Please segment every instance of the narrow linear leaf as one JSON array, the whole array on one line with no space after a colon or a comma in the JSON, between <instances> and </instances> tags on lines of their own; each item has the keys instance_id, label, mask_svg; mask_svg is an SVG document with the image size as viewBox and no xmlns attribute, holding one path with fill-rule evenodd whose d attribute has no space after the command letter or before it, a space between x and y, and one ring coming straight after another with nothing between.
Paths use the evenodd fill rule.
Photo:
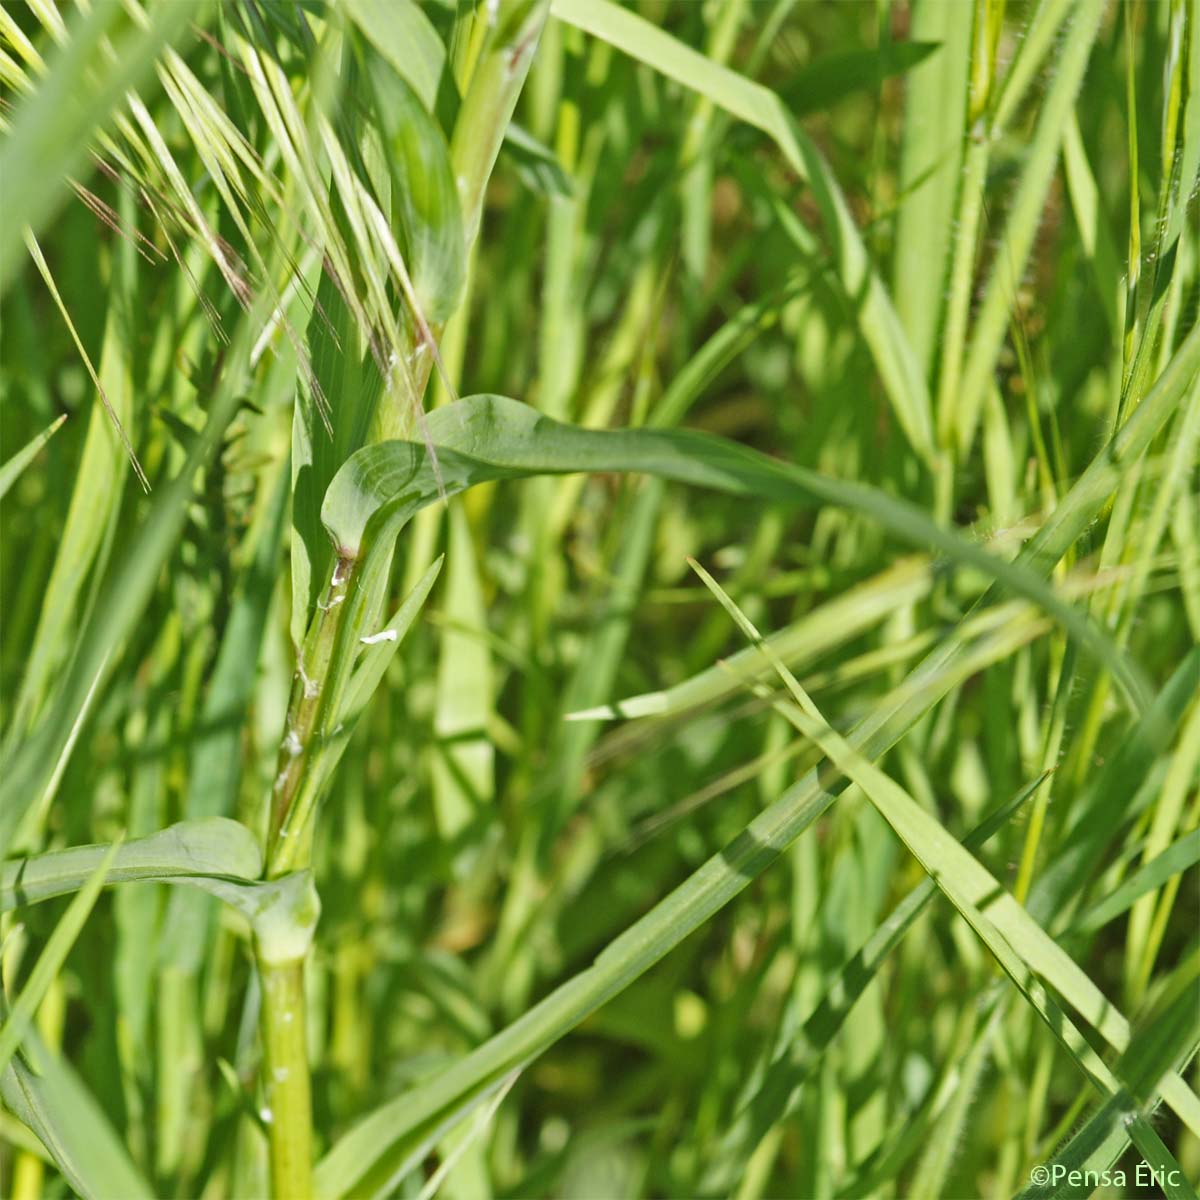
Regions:
<instances>
[{"instance_id":1,"label":"narrow linear leaf","mask_svg":"<svg viewBox=\"0 0 1200 1200\"><path fill-rule=\"evenodd\" d=\"M441 498L486 481L575 472L640 472L737 495L801 506L829 504L863 514L909 544L941 552L958 565L974 567L1042 607L1114 673L1138 707L1144 707L1147 691L1140 672L1107 636L1025 565L1005 561L953 531L941 527L917 507L865 485L838 480L776 460L729 441L696 432L652 429L590 430L557 422L514 400L496 396L474 396L440 408L428 417L428 433L437 450L436 468L423 445L393 440L365 447L350 458L331 482L322 507L322 518L341 556L355 559L367 541L389 552L398 532L415 513Z\"/></svg>"},{"instance_id":2,"label":"narrow linear leaf","mask_svg":"<svg viewBox=\"0 0 1200 1200\"><path fill-rule=\"evenodd\" d=\"M886 290L870 261L860 233L835 178L816 147L792 119L778 94L693 50L639 14L606 0L553 0L552 14L588 32L704 97L733 116L763 131L776 143L790 167L811 186L829 237L836 247L840 281L857 310L863 336L870 347L899 424L918 454L929 463L934 458L931 404L925 379Z\"/></svg>"},{"instance_id":3,"label":"narrow linear leaf","mask_svg":"<svg viewBox=\"0 0 1200 1200\"><path fill-rule=\"evenodd\" d=\"M1123 1084L1045 1164L1044 1178L1023 1189L1016 1200L1082 1200L1095 1192L1087 1178L1108 1176L1114 1186L1127 1190L1138 1168L1119 1181L1117 1163L1132 1139L1136 1141L1147 1166L1153 1168L1157 1179L1182 1190L1168 1191L1168 1195L1195 1196L1181 1169L1159 1140L1133 1134L1134 1126L1145 1126L1159 1104L1154 1085L1173 1067L1182 1065L1195 1054L1197 1037L1197 1014L1200 1010L1200 988L1195 975L1196 958L1193 954L1190 970L1181 976L1178 984L1140 1020L1129 1046L1114 1066L1114 1073Z\"/></svg>"},{"instance_id":4,"label":"narrow linear leaf","mask_svg":"<svg viewBox=\"0 0 1200 1200\"><path fill-rule=\"evenodd\" d=\"M1130 815L1129 807L1143 781L1151 776L1160 756L1164 756L1200 686L1200 646L1194 647L1175 669L1150 708L1112 750L1111 756L1077 805L1054 856L1036 880L1029 896L1028 909L1039 923L1053 927L1063 910L1068 910L1073 898L1082 892L1092 871L1103 861L1105 851Z\"/></svg>"},{"instance_id":5,"label":"narrow linear leaf","mask_svg":"<svg viewBox=\"0 0 1200 1200\"><path fill-rule=\"evenodd\" d=\"M0 864L0 911L6 911L78 890L94 878L102 863L109 863L103 884L151 880L181 882L205 877L247 881L257 880L262 870L262 856L256 839L245 826L222 816L178 823L153 834L114 847L101 845L76 847Z\"/></svg>"},{"instance_id":6,"label":"narrow linear leaf","mask_svg":"<svg viewBox=\"0 0 1200 1200\"><path fill-rule=\"evenodd\" d=\"M794 1112L813 1069L886 960L938 893L934 879L926 877L899 902L887 918L846 963L788 1046L768 1067L754 1092L743 1100L738 1113L719 1143L718 1158L731 1166L743 1161L771 1128ZM1015 815L1041 784L1044 775L1027 785L1014 797L999 807L965 837L963 845L972 850L979 849ZM704 1178L705 1191L722 1192L733 1186L737 1181L715 1169Z\"/></svg>"},{"instance_id":7,"label":"narrow linear leaf","mask_svg":"<svg viewBox=\"0 0 1200 1200\"><path fill-rule=\"evenodd\" d=\"M20 475L36 456L39 451L66 420L66 414L61 414L50 425L14 454L0 467L0 499L6 494Z\"/></svg>"},{"instance_id":8,"label":"narrow linear leaf","mask_svg":"<svg viewBox=\"0 0 1200 1200\"><path fill-rule=\"evenodd\" d=\"M374 1111L340 1138L317 1166L315 1178L318 1196L334 1196L384 1193L420 1131L461 1113L511 1071L525 1065L665 956L738 894L834 803L846 786L813 767L743 831L599 954L591 966L565 983L507 1027L452 1066ZM850 736L869 755L881 755L951 689L991 663L1009 656L1044 628L1034 624L1017 629L1007 628L962 655L942 650L927 659L891 701L873 713Z\"/></svg>"},{"instance_id":9,"label":"narrow linear leaf","mask_svg":"<svg viewBox=\"0 0 1200 1200\"><path fill-rule=\"evenodd\" d=\"M1200 862L1200 828L1182 837L1124 881L1120 886L1077 920L1071 928L1080 932L1089 932L1100 928L1127 910L1142 896L1157 889L1170 879Z\"/></svg>"},{"instance_id":10,"label":"narrow linear leaf","mask_svg":"<svg viewBox=\"0 0 1200 1200\"><path fill-rule=\"evenodd\" d=\"M154 1200L156 1194L135 1167L101 1105L68 1064L46 1048L34 1030L25 1035L23 1052L30 1062L28 1066L17 1056L0 1075L0 1094L6 1106L37 1135L72 1189L87 1200Z\"/></svg>"},{"instance_id":11,"label":"narrow linear leaf","mask_svg":"<svg viewBox=\"0 0 1200 1200\"><path fill-rule=\"evenodd\" d=\"M67 956L79 935L105 882L108 871L120 847L119 841L107 848L55 927L20 993L0 1027L0 1072L4 1069L20 1045L48 989L61 970Z\"/></svg>"},{"instance_id":12,"label":"narrow linear leaf","mask_svg":"<svg viewBox=\"0 0 1200 1200\"><path fill-rule=\"evenodd\" d=\"M880 574L826 601L790 625L767 636L777 655L790 665L805 664L872 629L904 605L915 603L929 594L935 576L927 560L913 556L892 565ZM746 682L771 671L752 646L729 656L722 664L708 668L666 690L644 693L565 715L570 721L632 719L647 716L668 716L730 697Z\"/></svg>"},{"instance_id":13,"label":"narrow linear leaf","mask_svg":"<svg viewBox=\"0 0 1200 1200\"><path fill-rule=\"evenodd\" d=\"M1028 1000L1094 1083L1104 1091L1111 1087L1108 1069L1042 988L1038 978L1044 980L1117 1050L1123 1052L1130 1042L1130 1025L1097 986L974 856L903 789L830 727L791 672L765 648L764 639L703 568L693 564L746 636L768 656L796 703L776 702L776 708L807 737L813 740L839 769L861 787L868 798L985 943ZM1162 1095L1185 1124L1200 1136L1200 1100L1178 1075L1171 1074L1162 1081Z\"/></svg>"},{"instance_id":14,"label":"narrow linear leaf","mask_svg":"<svg viewBox=\"0 0 1200 1200\"><path fill-rule=\"evenodd\" d=\"M876 90L888 79L911 71L941 49L940 43L933 41L887 42L881 46L830 53L803 67L778 95L794 117L827 110L857 90ZM944 57L939 64L944 70Z\"/></svg>"}]
</instances>

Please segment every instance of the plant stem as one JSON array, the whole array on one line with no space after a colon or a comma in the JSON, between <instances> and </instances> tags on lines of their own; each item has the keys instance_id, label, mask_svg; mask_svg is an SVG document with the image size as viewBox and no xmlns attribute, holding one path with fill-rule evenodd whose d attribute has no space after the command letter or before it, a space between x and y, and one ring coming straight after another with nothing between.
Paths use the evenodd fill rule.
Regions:
<instances>
[{"instance_id":1,"label":"plant stem","mask_svg":"<svg viewBox=\"0 0 1200 1200\"><path fill-rule=\"evenodd\" d=\"M278 963L263 960L259 953L259 967L262 990L261 1026L266 1107L263 1114L268 1132L271 1186L275 1200L307 1200L312 1194L312 1129L310 1080L305 1040L304 958Z\"/></svg>"},{"instance_id":2,"label":"plant stem","mask_svg":"<svg viewBox=\"0 0 1200 1200\"><path fill-rule=\"evenodd\" d=\"M354 559L339 550L323 603L314 615L300 655L271 799L266 874L284 888L303 873L312 902L310 925L302 913L300 924L285 917L280 927L287 938L303 927L310 938L319 906L308 872L312 859L312 830L317 802L329 771L322 769L319 750L336 715L354 657L343 646L348 613L354 606L357 583ZM272 1193L276 1200L305 1200L312 1195L312 1128L311 1089L305 1041L304 966L308 945L296 953L291 942L286 953L256 933L255 952L262 985L261 1031ZM485 188L548 12L548 0L512 0L500 8L497 25L468 86L452 143L452 159L463 205L468 251L478 232ZM432 353L420 356L408 384L414 403L420 408L433 363ZM377 434L399 436L386 418ZM414 331L414 349L420 348L424 333ZM439 325L427 333L437 342L442 333Z\"/></svg>"},{"instance_id":3,"label":"plant stem","mask_svg":"<svg viewBox=\"0 0 1200 1200\"><path fill-rule=\"evenodd\" d=\"M352 564L340 556L336 560L324 602L315 613L299 657L285 731L278 758L278 768L271 806L271 817L268 841L268 877L273 878L304 863L286 862L285 850L297 798L310 772L313 756L313 735L319 730L319 720L327 705L328 691L326 685L333 653L344 612Z\"/></svg>"}]
</instances>

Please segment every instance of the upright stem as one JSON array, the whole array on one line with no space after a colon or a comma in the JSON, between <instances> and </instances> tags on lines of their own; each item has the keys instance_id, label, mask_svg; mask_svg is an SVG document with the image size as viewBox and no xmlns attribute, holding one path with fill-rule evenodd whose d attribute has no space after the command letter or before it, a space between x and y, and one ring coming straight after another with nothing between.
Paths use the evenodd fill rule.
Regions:
<instances>
[{"instance_id":1,"label":"upright stem","mask_svg":"<svg viewBox=\"0 0 1200 1200\"><path fill-rule=\"evenodd\" d=\"M280 963L261 961L259 967L262 990L261 1025L266 1106L262 1114L268 1130L272 1195L279 1200L308 1200L312 1195L312 1130L310 1080L305 1041L306 1033L303 958Z\"/></svg>"},{"instance_id":2,"label":"upright stem","mask_svg":"<svg viewBox=\"0 0 1200 1200\"><path fill-rule=\"evenodd\" d=\"M268 878L276 878L292 870L307 868L311 855L305 837L312 799L310 793L314 782L312 767L321 731L321 720L334 699L329 686L334 650L345 614L353 567L353 561L338 554L324 602L318 606L301 651L283 739L278 756L277 773L273 789L267 858Z\"/></svg>"},{"instance_id":3,"label":"upright stem","mask_svg":"<svg viewBox=\"0 0 1200 1200\"><path fill-rule=\"evenodd\" d=\"M266 873L278 890L278 908L255 919L255 951L262 988L261 1031L272 1193L275 1200L307 1200L312 1194L312 1132L311 1089L305 1041L304 965L319 906L310 873L312 827L325 773L319 766L319 748L328 722L334 718L351 659L337 660L357 579L354 560L338 552L324 602L313 616L300 656L271 800ZM451 157L463 210L468 252L477 236L486 186L549 9L549 0L502 0L498 7L487 6L487 31L463 99L451 144ZM432 368L432 354L418 356L410 383L414 400L420 404ZM442 330L429 331L436 342Z\"/></svg>"}]
</instances>

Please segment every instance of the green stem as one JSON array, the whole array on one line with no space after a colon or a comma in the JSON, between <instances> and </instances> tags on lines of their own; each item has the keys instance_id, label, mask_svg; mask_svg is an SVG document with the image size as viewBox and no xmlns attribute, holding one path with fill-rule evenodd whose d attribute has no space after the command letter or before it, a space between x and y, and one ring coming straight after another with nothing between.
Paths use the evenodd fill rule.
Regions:
<instances>
[{"instance_id":1,"label":"green stem","mask_svg":"<svg viewBox=\"0 0 1200 1200\"><path fill-rule=\"evenodd\" d=\"M312 1195L312 1125L310 1079L305 1040L304 958L277 963L264 960L259 951L259 968L262 991L261 1026L264 1061L265 1120L268 1131L271 1189L274 1200L308 1200Z\"/></svg>"},{"instance_id":2,"label":"green stem","mask_svg":"<svg viewBox=\"0 0 1200 1200\"><path fill-rule=\"evenodd\" d=\"M347 614L373 607L377 596L361 596L354 558L339 549L324 600L312 620L301 651L271 799L266 874L280 888L281 919L256 926L255 950L262 986L261 1027L272 1189L274 1200L305 1200L312 1195L312 1121L310 1080L305 1041L304 963L320 903L311 885L312 833L318 801L329 771L321 768L319 751L334 724L355 655L346 640L354 636L355 618ZM466 92L452 142L452 158L463 204L468 249L477 235L485 188L548 11L548 0L512 0L502 5ZM422 401L432 365L432 355L424 354L408 383L414 403ZM375 433L395 437L387 422ZM428 332L436 341L441 335L440 326ZM288 909L288 894L300 907ZM422 335L414 332L414 348Z\"/></svg>"},{"instance_id":3,"label":"green stem","mask_svg":"<svg viewBox=\"0 0 1200 1200\"><path fill-rule=\"evenodd\" d=\"M959 400L977 252L978 237L989 154L988 132L980 120L973 128L965 160L953 252L937 399L937 438L943 453L944 470L939 476L936 517L943 523L948 522L953 509L955 462L959 425Z\"/></svg>"},{"instance_id":4,"label":"green stem","mask_svg":"<svg viewBox=\"0 0 1200 1200\"><path fill-rule=\"evenodd\" d=\"M348 606L346 602L350 589L354 560L338 554L324 601L317 608L300 654L286 725L277 760L277 772L273 790L267 859L269 879L309 865L309 855L296 844L307 822L314 773L312 769L323 717L330 709L332 689L330 685L334 652Z\"/></svg>"}]
</instances>

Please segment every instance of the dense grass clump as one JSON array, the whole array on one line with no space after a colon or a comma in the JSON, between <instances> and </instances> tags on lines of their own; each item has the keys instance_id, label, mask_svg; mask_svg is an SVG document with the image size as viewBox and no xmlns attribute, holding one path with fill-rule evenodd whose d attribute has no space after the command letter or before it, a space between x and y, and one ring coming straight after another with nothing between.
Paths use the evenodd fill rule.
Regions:
<instances>
[{"instance_id":1,"label":"dense grass clump","mask_svg":"<svg viewBox=\"0 0 1200 1200\"><path fill-rule=\"evenodd\" d=\"M1196 0L863 0L321 0L34 0L1 8L0 247L3 537L0 541L0 1196L113 1198L502 1197L1193 1197L1200 1174L1200 791L1200 3Z\"/></svg>"}]
</instances>

